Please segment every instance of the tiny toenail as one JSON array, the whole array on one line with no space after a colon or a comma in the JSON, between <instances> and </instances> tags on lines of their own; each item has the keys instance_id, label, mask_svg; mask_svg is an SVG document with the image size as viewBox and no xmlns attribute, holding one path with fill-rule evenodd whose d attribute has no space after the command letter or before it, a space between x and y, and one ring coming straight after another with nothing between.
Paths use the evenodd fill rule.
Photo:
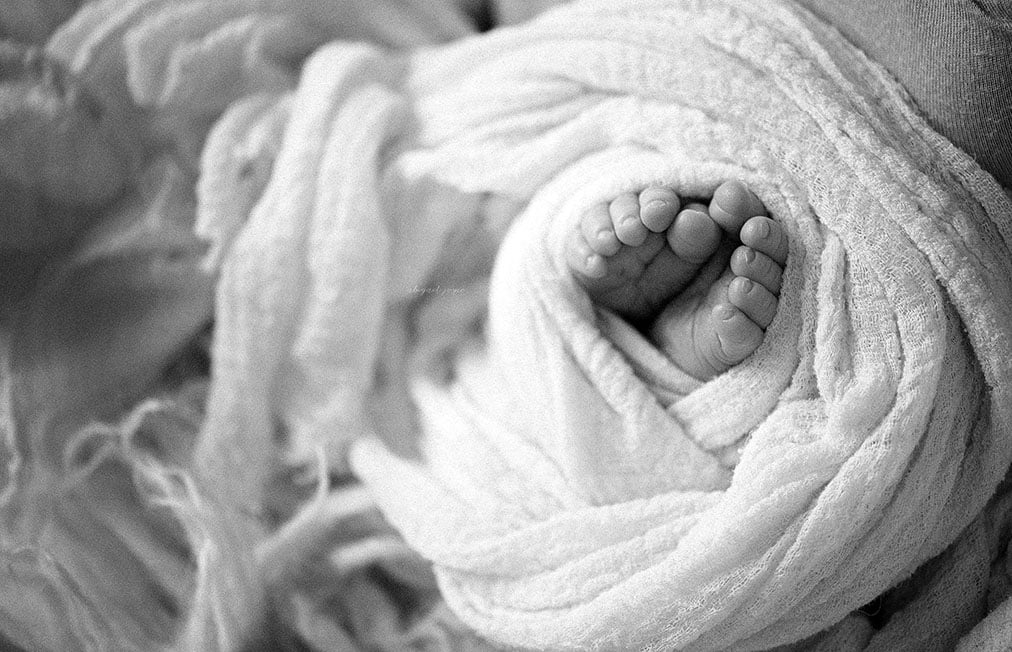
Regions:
<instances>
[{"instance_id":1,"label":"tiny toenail","mask_svg":"<svg viewBox=\"0 0 1012 652\"><path fill-rule=\"evenodd\" d=\"M745 248L743 255L746 263L753 263L756 257L754 249L749 248Z\"/></svg>"},{"instance_id":2,"label":"tiny toenail","mask_svg":"<svg viewBox=\"0 0 1012 652\"><path fill-rule=\"evenodd\" d=\"M718 306L715 312L718 318L725 321L733 318L735 313L734 308L727 304L723 304Z\"/></svg>"},{"instance_id":3,"label":"tiny toenail","mask_svg":"<svg viewBox=\"0 0 1012 652\"><path fill-rule=\"evenodd\" d=\"M755 227L760 238L764 238L770 235L770 228L769 224L767 220L763 219L764 220L759 220L757 226Z\"/></svg>"},{"instance_id":4,"label":"tiny toenail","mask_svg":"<svg viewBox=\"0 0 1012 652\"><path fill-rule=\"evenodd\" d=\"M597 240L602 241L609 240L611 234L609 229L603 228L597 232L595 236Z\"/></svg>"},{"instance_id":5,"label":"tiny toenail","mask_svg":"<svg viewBox=\"0 0 1012 652\"><path fill-rule=\"evenodd\" d=\"M751 291L753 284L751 280L744 277L739 277L738 282L743 292L747 293Z\"/></svg>"},{"instance_id":6,"label":"tiny toenail","mask_svg":"<svg viewBox=\"0 0 1012 652\"><path fill-rule=\"evenodd\" d=\"M621 219L621 222L624 223L633 222L638 220L637 216L633 214L626 214L628 215L624 215Z\"/></svg>"},{"instance_id":7,"label":"tiny toenail","mask_svg":"<svg viewBox=\"0 0 1012 652\"><path fill-rule=\"evenodd\" d=\"M645 208L656 210L661 210L665 208L669 205L667 201L662 199L654 199L647 204Z\"/></svg>"},{"instance_id":8,"label":"tiny toenail","mask_svg":"<svg viewBox=\"0 0 1012 652\"><path fill-rule=\"evenodd\" d=\"M588 255L585 260L585 267L589 269L590 268L591 268L595 260L596 256L592 254L593 255Z\"/></svg>"}]
</instances>

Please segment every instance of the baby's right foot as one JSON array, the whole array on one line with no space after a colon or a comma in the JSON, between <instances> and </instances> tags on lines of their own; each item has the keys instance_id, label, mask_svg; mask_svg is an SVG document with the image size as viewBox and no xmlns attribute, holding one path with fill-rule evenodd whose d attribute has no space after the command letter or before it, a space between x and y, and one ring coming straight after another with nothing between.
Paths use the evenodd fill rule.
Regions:
<instances>
[{"instance_id":1,"label":"baby's right foot","mask_svg":"<svg viewBox=\"0 0 1012 652\"><path fill-rule=\"evenodd\" d=\"M708 380L741 362L757 349L777 311L782 270L788 256L788 242L781 226L765 215L765 209L759 199L740 182L723 183L715 192L708 213L730 238L723 250L706 268L696 283L677 297L654 322L651 337L680 368L696 378ZM736 241L741 245L732 250Z\"/></svg>"}]
</instances>

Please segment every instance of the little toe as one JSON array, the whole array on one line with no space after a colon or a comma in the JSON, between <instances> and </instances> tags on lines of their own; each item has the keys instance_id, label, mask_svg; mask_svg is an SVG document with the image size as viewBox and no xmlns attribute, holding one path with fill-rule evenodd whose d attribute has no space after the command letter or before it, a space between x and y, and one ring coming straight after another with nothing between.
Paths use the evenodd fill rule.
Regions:
<instances>
[{"instance_id":1,"label":"little toe","mask_svg":"<svg viewBox=\"0 0 1012 652\"><path fill-rule=\"evenodd\" d=\"M755 351L763 341L764 331L739 309L730 304L722 303L714 307L712 314L715 332L714 347L712 354L725 369L741 362Z\"/></svg>"},{"instance_id":2,"label":"little toe","mask_svg":"<svg viewBox=\"0 0 1012 652\"><path fill-rule=\"evenodd\" d=\"M736 276L744 277L760 284L775 295L779 295L782 279L782 267L767 255L748 246L743 245L736 248L732 255L730 263L731 270Z\"/></svg>"},{"instance_id":3,"label":"little toe","mask_svg":"<svg viewBox=\"0 0 1012 652\"><path fill-rule=\"evenodd\" d=\"M673 222L680 206L680 200L677 194L669 188L658 186L654 186L646 189L640 193L639 200L641 221L651 232L660 233L666 230Z\"/></svg>"},{"instance_id":4,"label":"little toe","mask_svg":"<svg viewBox=\"0 0 1012 652\"><path fill-rule=\"evenodd\" d=\"M691 203L679 212L667 234L668 243L673 252L681 259L696 264L701 264L713 255L720 243L721 233L719 226L708 216L705 206L697 203Z\"/></svg>"},{"instance_id":5,"label":"little toe","mask_svg":"<svg viewBox=\"0 0 1012 652\"><path fill-rule=\"evenodd\" d=\"M640 219L638 195L631 193L625 193L612 200L609 206L609 211L616 236L621 243L631 246L640 246L646 239L649 231Z\"/></svg>"},{"instance_id":6,"label":"little toe","mask_svg":"<svg viewBox=\"0 0 1012 652\"><path fill-rule=\"evenodd\" d=\"M731 281L727 291L728 301L743 312L750 320L763 329L769 326L776 314L778 303L776 297L767 289L761 285L744 277L737 277Z\"/></svg>"},{"instance_id":7,"label":"little toe","mask_svg":"<svg viewBox=\"0 0 1012 652\"><path fill-rule=\"evenodd\" d=\"M756 195L741 182L736 180L731 180L723 183L716 189L710 202L709 211L711 218L730 234L737 237L742 227L749 218L758 215L766 215L765 207Z\"/></svg>"},{"instance_id":8,"label":"little toe","mask_svg":"<svg viewBox=\"0 0 1012 652\"><path fill-rule=\"evenodd\" d=\"M587 242L581 230L573 230L565 247L567 263L574 272L587 278L596 279L604 277L607 272L607 264L604 257L594 251Z\"/></svg>"},{"instance_id":9,"label":"little toe","mask_svg":"<svg viewBox=\"0 0 1012 652\"><path fill-rule=\"evenodd\" d=\"M780 224L768 217L762 216L756 216L748 220L742 227L740 234L741 241L750 247L765 254L781 266L785 264L789 253L789 245L787 236Z\"/></svg>"},{"instance_id":10,"label":"little toe","mask_svg":"<svg viewBox=\"0 0 1012 652\"><path fill-rule=\"evenodd\" d=\"M608 204L604 203L599 203L590 208L582 217L580 221L580 229L587 243L594 252L603 256L612 256L620 250L621 244L614 230Z\"/></svg>"}]
</instances>

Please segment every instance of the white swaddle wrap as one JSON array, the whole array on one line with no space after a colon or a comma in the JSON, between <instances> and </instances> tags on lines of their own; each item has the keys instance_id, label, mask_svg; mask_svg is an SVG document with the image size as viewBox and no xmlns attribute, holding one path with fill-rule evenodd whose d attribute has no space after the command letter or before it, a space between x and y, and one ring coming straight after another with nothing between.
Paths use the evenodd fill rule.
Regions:
<instances>
[{"instance_id":1,"label":"white swaddle wrap","mask_svg":"<svg viewBox=\"0 0 1012 652\"><path fill-rule=\"evenodd\" d=\"M491 286L487 343L461 351L454 383L416 376L412 387L422 429L419 460L404 461L369 437L352 446L352 465L409 544L433 562L445 599L467 624L498 643L542 649L757 649L798 640L832 625L945 549L980 511L1009 465L1010 203L992 179L916 117L901 89L833 32L777 2L754 5L629 2L569 6L526 26L413 56L399 68L375 53L336 44L317 53L304 74L286 140L267 193L227 259L219 291L215 380L201 459L223 471L258 437L267 449L271 416L288 425L296 451L324 441L336 455L348 438L369 430L363 411L382 320L382 310L425 276L415 257L393 256L398 246L439 247L439 215L391 209L396 178L437 180L468 192L488 191L533 199L502 247ZM621 320L596 313L561 262L561 238L584 208L619 192L662 181L687 196L705 196L727 177L746 180L786 228L792 244L778 315L756 355L705 385L686 377ZM836 643L862 647L869 628L840 626ZM236 495L256 494L257 473L234 477ZM414 118L388 119L399 97L410 99ZM298 209L315 192L316 212ZM278 192L290 202L268 209Z\"/></svg>"},{"instance_id":2,"label":"white swaddle wrap","mask_svg":"<svg viewBox=\"0 0 1012 652\"><path fill-rule=\"evenodd\" d=\"M440 92L420 97L418 119L429 147L407 155L405 165L462 188L534 196L502 247L492 281L487 343L459 358L457 379L447 386L418 377L413 386L422 425L421 460L403 461L369 439L352 448L352 465L409 543L433 562L446 601L464 621L495 642L540 649L761 649L802 639L836 623L948 546L983 507L1009 465L1012 304L1009 201L995 181L923 123L895 82L831 31L779 3L599 2L562 9L527 26L415 59L416 86L442 79ZM755 356L707 384L694 383L618 319L596 312L565 270L561 239L584 208L623 191L662 181L687 196L704 196L726 177L746 180L785 227L792 243L777 317ZM860 649L870 633L846 631L838 643Z\"/></svg>"}]
</instances>

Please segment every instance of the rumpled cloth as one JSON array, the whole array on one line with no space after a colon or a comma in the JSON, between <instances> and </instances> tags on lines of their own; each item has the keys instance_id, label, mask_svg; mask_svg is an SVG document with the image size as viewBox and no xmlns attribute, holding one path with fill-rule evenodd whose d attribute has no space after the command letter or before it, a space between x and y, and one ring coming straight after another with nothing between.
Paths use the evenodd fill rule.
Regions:
<instances>
[{"instance_id":1,"label":"rumpled cloth","mask_svg":"<svg viewBox=\"0 0 1012 652\"><path fill-rule=\"evenodd\" d=\"M81 551L101 548L85 535L66 552L6 560L25 590L53 613L71 603L76 640L200 650L274 644L277 628L316 649L353 649L356 623L373 649L480 649L488 644L521 649L942 649L999 646L1007 635L1009 504L1001 481L1010 462L1010 198L973 161L927 127L889 75L808 14L783 2L618 1L569 4L530 23L446 46L396 53L372 45L294 41L302 67L271 55L275 84L260 87L259 64L262 51L221 31L224 56L203 56L201 46L146 60L145 35L188 43L188 28L218 23L177 18L135 32L159 4L54 39L105 98L144 98L123 113L199 173L193 207L197 230L211 242L204 268L217 274L211 373L204 412L170 433L191 438L180 455L134 434L107 456L90 454L88 430L60 462L78 471L126 464L132 477L96 488L77 513L107 519L123 558L139 564L117 620L102 606L120 578L113 563L94 573ZM654 183L668 183L684 196L705 196L727 178L740 178L756 191L792 240L778 315L754 356L706 384L688 377L631 327L592 305L564 267L561 238L590 204ZM319 474L316 496L273 525L265 508L278 471L307 468ZM361 570L403 562L395 582L434 618L413 620ZM432 606L423 570L369 510L373 500L416 553L431 561L445 607ZM24 607L2 603L16 640L57 648L72 636L26 627ZM142 562L162 559L150 510L172 517L175 566ZM31 459L12 457L8 495L17 496ZM365 487L329 487L325 477L351 468ZM883 627L865 615L873 598L892 614ZM139 619L129 604L156 605L158 618ZM112 432L135 433L151 407ZM113 499L138 489L123 518ZM491 277L478 252L499 251ZM4 518L20 517L23 501L9 500ZM50 519L48 532L66 532L65 519ZM488 195L506 198L504 213L494 211ZM5 426L19 426L16 412L0 412ZM83 473L92 483L124 475ZM95 484L74 481L70 498Z\"/></svg>"},{"instance_id":2,"label":"rumpled cloth","mask_svg":"<svg viewBox=\"0 0 1012 652\"><path fill-rule=\"evenodd\" d=\"M207 332L212 316L218 253L196 238L195 224L231 206L205 198L229 171L252 189L268 175L282 133L268 129L260 142L230 151L218 177L200 172L210 129L222 143L226 109L257 97L277 100L280 115L298 83L303 61L318 45L335 38L360 39L396 49L457 38L472 31L466 15L456 3L255 2L109 1L84 5L22 69L8 64L2 90L9 124L1 144L8 168L45 187L82 224L48 250L32 240L14 254L40 258L0 320L0 629L0 646L39 650L226 650L302 646L330 650L424 646L460 630L458 641L474 640L442 606L428 613L438 595L430 574L383 521L361 487L330 477L315 458L300 468L271 468L266 502L247 512L220 497L216 477L198 474L193 454L204 419L207 389ZM53 182L86 171L103 192ZM39 210L31 225L45 234L58 216ZM425 612L426 620L401 615L401 600ZM46 154L73 154L62 168Z\"/></svg>"},{"instance_id":3,"label":"rumpled cloth","mask_svg":"<svg viewBox=\"0 0 1012 652\"><path fill-rule=\"evenodd\" d=\"M442 596L462 622L496 644L526 649L811 649L895 649L954 645L984 616L997 544L1001 509L987 506L1009 466L1010 202L995 180L923 122L902 90L883 70L809 15L784 3L588 2L564 7L527 25L399 58L360 45L332 44L317 51L305 68L270 181L247 221L218 247L225 253L218 291L214 376L199 458L212 476L239 465L251 472L228 479L225 494L244 505L256 505L273 445L297 459L325 447L331 469L350 464L407 543L433 563ZM593 306L564 267L561 244L583 210L620 192L664 182L685 196L706 196L728 177L746 181L785 228L792 244L777 317L754 356L707 384L688 377L630 326ZM374 375L387 339L422 348L425 332L404 328L396 309L417 288L426 290L447 234L481 219L461 210L435 216L424 207L451 192L504 195L528 206L503 241L491 279L484 339L461 327L472 315L448 310L442 331L461 333L448 377L405 367L418 430L415 453L399 454L382 418L405 409L403 400L374 405L385 374ZM858 609L897 585L889 622L878 632Z\"/></svg>"}]
</instances>

